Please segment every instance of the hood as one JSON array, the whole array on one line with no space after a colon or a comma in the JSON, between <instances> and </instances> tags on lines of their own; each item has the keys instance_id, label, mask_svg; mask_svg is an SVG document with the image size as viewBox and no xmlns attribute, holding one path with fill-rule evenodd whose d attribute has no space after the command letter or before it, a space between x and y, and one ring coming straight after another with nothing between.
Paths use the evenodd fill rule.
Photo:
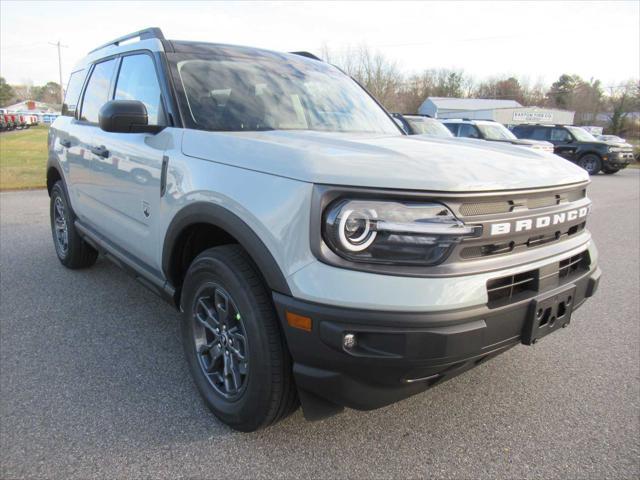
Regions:
<instances>
[{"instance_id":1,"label":"hood","mask_svg":"<svg viewBox=\"0 0 640 480\"><path fill-rule=\"evenodd\" d=\"M603 142L610 146L613 146L618 148L629 149L629 150L633 149L633 145L626 142L620 142L614 141L609 141Z\"/></svg>"},{"instance_id":2,"label":"hood","mask_svg":"<svg viewBox=\"0 0 640 480\"><path fill-rule=\"evenodd\" d=\"M545 187L569 184L589 180L586 171L557 156L511 145L491 142L461 142L457 139L402 135L392 136L387 135L302 131L228 132L211 132L186 129L183 136L182 150L185 155L307 182L337 185L450 192L489 191Z\"/></svg>"},{"instance_id":3,"label":"hood","mask_svg":"<svg viewBox=\"0 0 640 480\"><path fill-rule=\"evenodd\" d=\"M506 140L514 144L519 145L533 146L534 145L540 145L553 147L553 144L550 142L542 140L524 139L514 139L510 140Z\"/></svg>"}]
</instances>

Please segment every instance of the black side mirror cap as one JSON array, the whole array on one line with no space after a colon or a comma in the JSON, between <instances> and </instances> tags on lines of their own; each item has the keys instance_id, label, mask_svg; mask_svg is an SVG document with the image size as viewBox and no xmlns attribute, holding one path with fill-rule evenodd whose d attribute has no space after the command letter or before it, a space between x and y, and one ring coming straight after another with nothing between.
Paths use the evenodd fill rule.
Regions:
<instances>
[{"instance_id":1,"label":"black side mirror cap","mask_svg":"<svg viewBox=\"0 0 640 480\"><path fill-rule=\"evenodd\" d=\"M104 131L118 133L157 133L165 127L154 125L148 125L148 114L145 106L142 102L135 100L111 100L103 105L99 111L99 127Z\"/></svg>"}]
</instances>

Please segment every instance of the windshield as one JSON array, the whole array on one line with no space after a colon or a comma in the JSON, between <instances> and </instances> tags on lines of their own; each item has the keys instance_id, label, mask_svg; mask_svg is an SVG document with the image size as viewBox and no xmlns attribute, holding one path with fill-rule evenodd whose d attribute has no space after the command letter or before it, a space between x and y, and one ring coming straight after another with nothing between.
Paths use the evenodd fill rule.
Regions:
<instances>
[{"instance_id":1,"label":"windshield","mask_svg":"<svg viewBox=\"0 0 640 480\"><path fill-rule=\"evenodd\" d=\"M335 68L323 62L285 57L268 58L264 56L231 58L227 57L186 56L179 54L171 54L172 66L179 86L182 111L191 128L218 131L308 130L332 132L366 132L402 135L399 129L383 110L358 84Z\"/></svg>"},{"instance_id":2,"label":"windshield","mask_svg":"<svg viewBox=\"0 0 640 480\"><path fill-rule=\"evenodd\" d=\"M480 123L476 125L481 131L486 139L493 140L513 140L518 138L514 134L501 124L480 124Z\"/></svg>"},{"instance_id":3,"label":"windshield","mask_svg":"<svg viewBox=\"0 0 640 480\"><path fill-rule=\"evenodd\" d=\"M441 123L437 120L426 118L405 116L405 118L417 134L424 134L438 137L449 138L453 137L450 131Z\"/></svg>"},{"instance_id":4,"label":"windshield","mask_svg":"<svg viewBox=\"0 0 640 480\"><path fill-rule=\"evenodd\" d=\"M578 141L598 141L595 137L585 130L579 127L575 127L567 126L566 128L569 130Z\"/></svg>"}]
</instances>

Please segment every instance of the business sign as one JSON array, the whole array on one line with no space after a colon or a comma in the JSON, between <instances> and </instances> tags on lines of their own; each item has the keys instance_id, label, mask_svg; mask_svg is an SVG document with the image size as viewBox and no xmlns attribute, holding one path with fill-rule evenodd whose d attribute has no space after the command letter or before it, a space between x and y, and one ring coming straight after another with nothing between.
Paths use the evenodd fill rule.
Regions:
<instances>
[{"instance_id":1,"label":"business sign","mask_svg":"<svg viewBox=\"0 0 640 480\"><path fill-rule=\"evenodd\" d=\"M553 120L553 112L535 111L514 111L513 116L513 121L520 122L544 122L551 123Z\"/></svg>"}]
</instances>

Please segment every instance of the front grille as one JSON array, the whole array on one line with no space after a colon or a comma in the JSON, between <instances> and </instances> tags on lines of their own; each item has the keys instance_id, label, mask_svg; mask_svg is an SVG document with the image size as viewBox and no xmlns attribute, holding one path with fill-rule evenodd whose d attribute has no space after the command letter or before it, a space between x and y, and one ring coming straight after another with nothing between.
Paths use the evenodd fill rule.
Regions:
<instances>
[{"instance_id":1,"label":"front grille","mask_svg":"<svg viewBox=\"0 0 640 480\"><path fill-rule=\"evenodd\" d=\"M528 209L533 209L542 208L559 204L559 196L554 195L554 196L541 197L528 199L527 204Z\"/></svg>"},{"instance_id":2,"label":"front grille","mask_svg":"<svg viewBox=\"0 0 640 480\"><path fill-rule=\"evenodd\" d=\"M567 202L570 203L586 197L586 189L581 188L558 194L512 198L501 201L462 203L459 208L459 211L462 216L469 217L513 212L517 206L520 210L533 210L552 206Z\"/></svg>"},{"instance_id":3,"label":"front grille","mask_svg":"<svg viewBox=\"0 0 640 480\"><path fill-rule=\"evenodd\" d=\"M584 270L588 270L589 266L589 262L587 260L588 255L582 253L564 260L559 263L559 278L562 279L567 278L573 276L577 272Z\"/></svg>"},{"instance_id":4,"label":"front grille","mask_svg":"<svg viewBox=\"0 0 640 480\"><path fill-rule=\"evenodd\" d=\"M566 259L546 266L542 268L489 280L487 286L488 304L489 308L495 308L550 290L570 281L581 274L589 271L590 265L589 251L585 251Z\"/></svg>"},{"instance_id":5,"label":"front grille","mask_svg":"<svg viewBox=\"0 0 640 480\"><path fill-rule=\"evenodd\" d=\"M493 303L502 302L509 303L515 297L527 292L536 292L536 287L538 276L537 270L532 270L523 273L491 280L487 284L487 291L490 305Z\"/></svg>"},{"instance_id":6,"label":"front grille","mask_svg":"<svg viewBox=\"0 0 640 480\"><path fill-rule=\"evenodd\" d=\"M528 249L537 247L562 240L584 230L586 221L568 228L550 233L532 236L524 239L518 242L505 240L500 242L495 242L486 244L467 247L462 249L460 255L464 260L511 253L516 247L520 247Z\"/></svg>"},{"instance_id":7,"label":"front grille","mask_svg":"<svg viewBox=\"0 0 640 480\"><path fill-rule=\"evenodd\" d=\"M460 211L463 216L473 216L506 213L510 212L512 207L512 203L507 201L503 202L470 203L461 204Z\"/></svg>"}]
</instances>

